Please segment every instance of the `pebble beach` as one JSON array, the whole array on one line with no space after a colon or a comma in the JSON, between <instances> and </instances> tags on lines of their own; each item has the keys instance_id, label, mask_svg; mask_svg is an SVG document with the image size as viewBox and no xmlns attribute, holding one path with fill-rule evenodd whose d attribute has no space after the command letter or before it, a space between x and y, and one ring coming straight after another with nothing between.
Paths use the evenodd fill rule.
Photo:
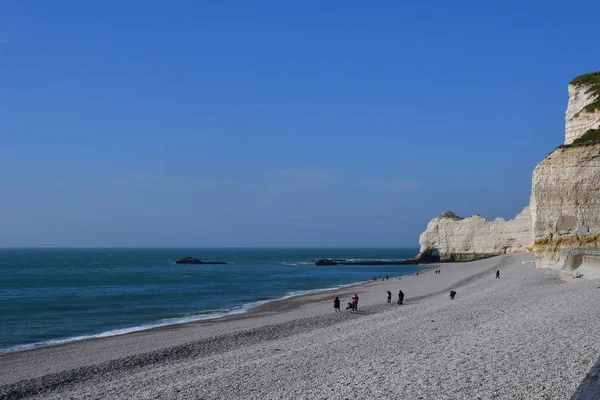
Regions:
<instances>
[{"instance_id":1,"label":"pebble beach","mask_svg":"<svg viewBox=\"0 0 600 400\"><path fill-rule=\"evenodd\" d=\"M439 264L418 275L366 283L334 291L317 293L268 303L247 314L216 320L170 326L119 336L89 340L0 355L0 399L67 399L304 399L570 399L600 355L600 292L597 281L566 279L554 271L535 268L531 255L519 253L466 263ZM360 297L357 312L343 310L355 293ZM332 306L335 295L340 297L343 312L335 313ZM405 293L404 306L395 304L398 289ZM386 290L393 292L392 304L386 304ZM454 301L449 298L449 290L458 292ZM494 279L498 269L501 279Z\"/></svg>"}]
</instances>

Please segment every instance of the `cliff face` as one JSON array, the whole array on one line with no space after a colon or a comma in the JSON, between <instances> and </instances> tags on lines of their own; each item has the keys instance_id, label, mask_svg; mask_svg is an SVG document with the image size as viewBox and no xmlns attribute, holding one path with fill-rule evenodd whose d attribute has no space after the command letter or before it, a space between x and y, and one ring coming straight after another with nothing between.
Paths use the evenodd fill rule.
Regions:
<instances>
[{"instance_id":1,"label":"cliff face","mask_svg":"<svg viewBox=\"0 0 600 400\"><path fill-rule=\"evenodd\" d=\"M600 109L586 110L586 107L598 100L598 95L593 84L569 84L568 88L569 96L569 100L566 114L565 145L572 144L575 140L580 138L590 130L597 129L600 124Z\"/></svg>"},{"instance_id":2,"label":"cliff face","mask_svg":"<svg viewBox=\"0 0 600 400\"><path fill-rule=\"evenodd\" d=\"M499 219L490 222L478 216L462 219L451 213L445 213L429 222L427 229L420 237L420 252L416 259L423 261L433 260L434 250L438 250L441 261L465 261L518 251L528 250L533 253L537 266L577 272L588 278L600 278L600 71L576 77L569 85L569 101L566 114L565 142L541 162L533 172L530 206L525 208L514 220L506 221Z\"/></svg>"},{"instance_id":3,"label":"cliff face","mask_svg":"<svg viewBox=\"0 0 600 400\"><path fill-rule=\"evenodd\" d=\"M420 252L417 258L423 261L433 260L435 250L437 250L441 261L469 261L512 252L525 251L527 246L531 246L533 239L530 210L527 206L514 220L505 221L502 217L490 222L478 215L465 218L461 218L448 211L430 221L425 232L420 235Z\"/></svg>"},{"instance_id":4,"label":"cliff face","mask_svg":"<svg viewBox=\"0 0 600 400\"><path fill-rule=\"evenodd\" d=\"M600 141L600 76L599 72L580 76L569 85L569 101L566 118L565 143L545 158L534 170L532 181L531 205L534 240L532 251L538 267L548 267L571 272L575 271L587 278L600 278Z\"/></svg>"}]
</instances>

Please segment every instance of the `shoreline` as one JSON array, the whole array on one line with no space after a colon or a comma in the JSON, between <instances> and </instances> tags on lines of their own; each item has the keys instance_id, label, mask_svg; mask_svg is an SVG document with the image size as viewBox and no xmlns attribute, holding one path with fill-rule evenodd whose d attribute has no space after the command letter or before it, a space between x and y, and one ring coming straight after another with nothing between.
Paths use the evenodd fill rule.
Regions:
<instances>
[{"instance_id":1,"label":"shoreline","mask_svg":"<svg viewBox=\"0 0 600 400\"><path fill-rule=\"evenodd\" d=\"M331 314L333 297L339 296L344 306L344 295L349 300L357 291L361 298L359 308L364 308L365 300L364 294L375 287L383 287L409 284L420 277L414 273L407 275L397 276L386 281L366 281L339 288L296 296L285 299L276 299L254 308L245 313L225 316L219 318L202 320L170 325L166 325L119 335L85 339L0 354L0 386L29 378L35 379L54 369L65 370L69 368L80 368L121 358L134 356L141 353L148 353L198 340L202 340L232 333L260 328L266 325L284 323L300 319ZM40 359L54 366L49 369L36 367L34 373L20 366L23 360L36 360ZM445 265L439 264L426 264L420 276L427 275L434 267L443 268L461 266L460 262ZM75 356L65 361L57 361L58 356L65 353L70 353ZM375 301L371 298L367 305L380 304L384 301ZM98 355L98 349L114 349ZM17 368L9 370L2 367L10 364ZM343 310L341 314L355 315L349 311ZM467 263L469 269L476 264ZM406 302L410 301L410 296L406 296ZM386 289L381 288L382 296ZM318 305L318 309L311 307ZM396 303L393 297L392 304Z\"/></svg>"},{"instance_id":2,"label":"shoreline","mask_svg":"<svg viewBox=\"0 0 600 400\"><path fill-rule=\"evenodd\" d=\"M153 336L164 336L178 331L183 338L191 331L202 329L202 333L196 337L203 339L259 327L263 326L272 319L277 321L282 320L286 322L313 316L313 310L305 310L304 306L326 302L331 304L335 296L351 298L356 292L364 293L365 289L378 285L393 284L415 277L416 271L410 274L395 276L386 281L366 281L353 283L332 288L319 289L306 293L269 300L242 313L225 315L220 317L172 324L162 325L115 335L90 337L42 346L0 353L0 390L3 385L14 383L11 379L7 381L3 380L3 360L13 362L22 358L33 359L40 357L44 359L54 358L63 351L79 353L81 348L92 348L90 352L77 363L78 368L98 361L95 349L114 342L125 341L132 345L129 352L119 354L118 357L133 355L137 353L158 350L153 346L142 350L134 344L138 339ZM438 265L434 264L424 264L418 274L425 274ZM99 357L104 362L116 357ZM187 342L192 339L185 338L185 340L177 340L178 344ZM350 310L341 312L351 314ZM214 333L208 332L214 329Z\"/></svg>"},{"instance_id":3,"label":"shoreline","mask_svg":"<svg viewBox=\"0 0 600 400\"><path fill-rule=\"evenodd\" d=\"M73 343L109 338L172 327L205 322L211 322L228 321L245 316L249 316L257 313L286 311L293 308L292 304L298 303L295 299L299 297L315 295L321 293L326 294L374 282L382 282L369 280L339 285L334 287L292 292L277 298L254 301L237 306L228 311L221 313L216 312L211 316L204 317L174 318L147 324L129 327L113 329L101 332L60 339L51 339L46 341L27 344L17 345L0 350L0 358L5 355L31 351L51 347L66 345ZM417 265L422 268L420 272L424 272L431 268L433 264ZM396 279L413 275L414 273L395 276L389 279Z\"/></svg>"},{"instance_id":4,"label":"shoreline","mask_svg":"<svg viewBox=\"0 0 600 400\"><path fill-rule=\"evenodd\" d=\"M246 314L169 326L117 336L69 343L0 355L0 397L54 399L69 397L82 398L145 398L159 393L166 398L364 398L370 396L380 398L472 398L478 397L521 398L569 398L600 354L600 344L592 339L600 332L600 311L590 306L600 301L600 292L589 281L564 282L555 271L535 269L529 254L521 253L466 263L438 264L441 274L433 274L433 268L422 273L381 281L369 281L347 287L270 302ZM360 296L358 312L333 313L332 300L337 294L344 305L355 292ZM385 291L395 292L400 288L406 293L405 305L385 304ZM448 300L449 287L459 292L455 300ZM346 374L331 374L332 370L344 371L354 376L348 380ZM495 270L501 270L501 280L493 279ZM402 362L402 368L389 368L394 362Z\"/></svg>"}]
</instances>

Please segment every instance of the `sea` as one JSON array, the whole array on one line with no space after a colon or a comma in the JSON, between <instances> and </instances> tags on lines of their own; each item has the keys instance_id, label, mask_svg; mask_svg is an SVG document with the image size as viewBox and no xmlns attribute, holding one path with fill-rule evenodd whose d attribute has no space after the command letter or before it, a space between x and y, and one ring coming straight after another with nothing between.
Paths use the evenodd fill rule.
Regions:
<instances>
[{"instance_id":1,"label":"sea","mask_svg":"<svg viewBox=\"0 0 600 400\"><path fill-rule=\"evenodd\" d=\"M422 268L414 265L339 266L315 266L314 260L320 258L396 260L410 258L419 252L416 248L382 249L342 249L306 248L292 249L221 248L217 249L0 249L0 353L15 351L97 337L112 336L159 326L216 318L245 312L266 302L371 280L375 277L408 275ZM188 265L174 263L186 255L206 261L226 261L226 265Z\"/></svg>"}]
</instances>

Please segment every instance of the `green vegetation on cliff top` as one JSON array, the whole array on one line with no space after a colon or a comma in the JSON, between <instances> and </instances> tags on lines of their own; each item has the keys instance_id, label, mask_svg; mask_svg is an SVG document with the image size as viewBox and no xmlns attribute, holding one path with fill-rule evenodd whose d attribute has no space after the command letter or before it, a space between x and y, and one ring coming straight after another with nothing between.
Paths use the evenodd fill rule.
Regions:
<instances>
[{"instance_id":1,"label":"green vegetation on cliff top","mask_svg":"<svg viewBox=\"0 0 600 400\"><path fill-rule=\"evenodd\" d=\"M584 111L592 112L597 109L600 109L600 71L578 76L569 83L575 86L582 85L591 86L587 91L589 93L593 93L596 97L595 101L591 103L584 107Z\"/></svg>"},{"instance_id":2,"label":"green vegetation on cliff top","mask_svg":"<svg viewBox=\"0 0 600 400\"><path fill-rule=\"evenodd\" d=\"M573 141L572 146L583 145L588 144L592 144L600 142L600 129L592 129L587 131L584 135L577 139Z\"/></svg>"},{"instance_id":3,"label":"green vegetation on cliff top","mask_svg":"<svg viewBox=\"0 0 600 400\"><path fill-rule=\"evenodd\" d=\"M454 220L463 220L464 218L458 216L452 212L450 211L446 211L440 215L440 218L446 218Z\"/></svg>"}]
</instances>

